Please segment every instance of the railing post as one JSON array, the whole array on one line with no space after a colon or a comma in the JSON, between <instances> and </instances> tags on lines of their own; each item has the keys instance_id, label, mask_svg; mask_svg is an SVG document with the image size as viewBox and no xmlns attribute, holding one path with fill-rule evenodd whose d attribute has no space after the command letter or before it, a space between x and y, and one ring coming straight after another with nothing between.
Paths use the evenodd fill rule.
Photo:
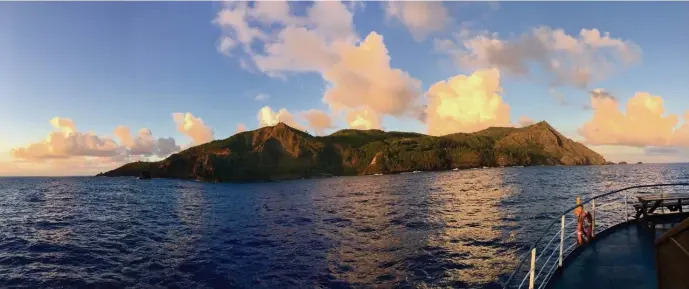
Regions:
<instances>
[{"instance_id":1,"label":"railing post","mask_svg":"<svg viewBox=\"0 0 689 289\"><path fill-rule=\"evenodd\" d=\"M625 215L625 222L628 222L628 213L627 196L627 191L622 192L624 193L624 199Z\"/></svg>"},{"instance_id":2,"label":"railing post","mask_svg":"<svg viewBox=\"0 0 689 289\"><path fill-rule=\"evenodd\" d=\"M592 238L596 236L596 199L592 199L594 200L591 200L591 238Z\"/></svg>"},{"instance_id":3,"label":"railing post","mask_svg":"<svg viewBox=\"0 0 689 289\"><path fill-rule=\"evenodd\" d=\"M559 249L560 250L559 255L559 266L557 267L561 268L562 267L563 259L563 251L564 239L565 219L565 215L562 215L561 218L560 244Z\"/></svg>"},{"instance_id":4,"label":"railing post","mask_svg":"<svg viewBox=\"0 0 689 289\"><path fill-rule=\"evenodd\" d=\"M535 278L536 254L536 249L535 246L532 250L531 255L530 277L529 284L529 289L533 289L534 287Z\"/></svg>"}]
</instances>

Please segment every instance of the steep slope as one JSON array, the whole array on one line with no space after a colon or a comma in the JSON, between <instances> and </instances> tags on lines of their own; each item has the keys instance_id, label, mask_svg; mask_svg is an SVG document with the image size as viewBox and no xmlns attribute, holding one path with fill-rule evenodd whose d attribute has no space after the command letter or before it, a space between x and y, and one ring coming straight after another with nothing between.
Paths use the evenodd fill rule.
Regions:
<instances>
[{"instance_id":1,"label":"steep slope","mask_svg":"<svg viewBox=\"0 0 689 289\"><path fill-rule=\"evenodd\" d=\"M532 165L577 165L604 164L606 160L586 147L563 136L544 121L531 126L522 128L491 128L471 134L460 133L437 137L415 133L397 132L386 132L379 130L341 130L327 136L315 137L281 123L275 126L239 133L229 138L190 148L158 162L138 162L125 165L101 175L108 176L137 176L143 171L149 171L153 177L160 177L217 181L250 181L284 179L319 176L394 173L417 170L438 170L487 166Z\"/></svg>"},{"instance_id":2,"label":"steep slope","mask_svg":"<svg viewBox=\"0 0 689 289\"><path fill-rule=\"evenodd\" d=\"M579 143L566 138L546 122L543 121L531 126L514 130L508 133L497 142L494 147L497 153L496 162L501 165L506 165L514 161L510 158L515 155L524 158L521 162L529 164L562 165L576 165L605 164L604 158L587 147Z\"/></svg>"}]
</instances>

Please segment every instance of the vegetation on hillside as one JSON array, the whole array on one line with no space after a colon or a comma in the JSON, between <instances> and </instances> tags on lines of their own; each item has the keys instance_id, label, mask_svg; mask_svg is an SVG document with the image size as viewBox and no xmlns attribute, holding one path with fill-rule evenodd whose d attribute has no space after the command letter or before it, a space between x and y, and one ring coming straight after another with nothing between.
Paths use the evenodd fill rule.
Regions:
<instances>
[{"instance_id":1,"label":"vegetation on hillside","mask_svg":"<svg viewBox=\"0 0 689 289\"><path fill-rule=\"evenodd\" d=\"M315 137L281 123L277 125L240 133L226 139L214 141L182 151L158 162L135 162L99 175L110 176L137 176L143 171L149 171L153 177L192 179L212 181L254 181L340 175L357 175L383 173L395 173L418 170L441 170L489 166L538 165L597 165L606 163L602 157L581 144L565 138L544 121L531 126L520 128L493 127L474 133L458 133L437 137L416 133L345 129L327 136Z\"/></svg>"}]
</instances>

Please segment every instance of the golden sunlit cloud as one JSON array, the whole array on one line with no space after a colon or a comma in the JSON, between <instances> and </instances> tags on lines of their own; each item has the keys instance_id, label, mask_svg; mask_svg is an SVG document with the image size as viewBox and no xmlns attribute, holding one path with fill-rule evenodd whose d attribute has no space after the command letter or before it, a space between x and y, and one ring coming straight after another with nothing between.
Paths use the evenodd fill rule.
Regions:
<instances>
[{"instance_id":1,"label":"golden sunlit cloud","mask_svg":"<svg viewBox=\"0 0 689 289\"><path fill-rule=\"evenodd\" d=\"M174 120L177 124L177 130L181 133L189 137L193 140L193 145L198 145L206 143L213 139L213 132L211 128L205 125L202 119L195 117L192 113L186 112L188 113L173 113L172 115Z\"/></svg>"},{"instance_id":2,"label":"golden sunlit cloud","mask_svg":"<svg viewBox=\"0 0 689 289\"><path fill-rule=\"evenodd\" d=\"M92 132L84 133L77 131L75 124L71 119L56 117L49 122L59 131L51 132L43 141L32 143L26 146L11 149L10 154L14 159L31 162L42 162L62 159L78 166L77 160L113 159L122 160L129 159L133 156L153 156L164 157L180 149L173 138L154 138L150 129L141 128L133 139L127 126L118 126L114 131L115 136L120 140L121 145L117 144L112 138L99 136Z\"/></svg>"},{"instance_id":3,"label":"golden sunlit cloud","mask_svg":"<svg viewBox=\"0 0 689 289\"><path fill-rule=\"evenodd\" d=\"M350 128L355 129L381 129L381 122L377 114L373 113L366 109L351 111L346 115L346 120Z\"/></svg>"},{"instance_id":4,"label":"golden sunlit cloud","mask_svg":"<svg viewBox=\"0 0 689 289\"><path fill-rule=\"evenodd\" d=\"M44 140L21 147L12 148L9 152L9 159L3 160L0 154L0 175L50 176L91 175L104 170L109 170L128 162L142 160L148 160L148 157L157 157L162 158L181 150L173 138L154 138L150 129L142 128L132 137L129 127L123 126L118 126L112 131L121 144L116 143L111 137L99 136L92 132L79 132L71 119L56 117L51 119L50 124L57 130L50 133Z\"/></svg>"},{"instance_id":5,"label":"golden sunlit cloud","mask_svg":"<svg viewBox=\"0 0 689 289\"><path fill-rule=\"evenodd\" d=\"M354 29L352 8L338 1L319 1L307 8L305 17L292 14L288 3L278 2L263 2L253 7L243 4L232 3L225 6L218 14L214 22L224 30L223 37L230 37L235 42L244 44L241 48L246 57L238 56L240 61L248 59L258 70L269 76L281 77L290 72L305 72L318 73L330 84L322 100L336 113L358 110L366 110L369 115L368 119L380 119L385 115L400 117L418 117L423 108L415 101L421 96L420 82L401 70L390 68L390 58L382 36L372 31L362 42ZM276 29L270 33L249 25L256 22L267 24L276 24ZM252 49L250 44L263 47L263 49ZM231 46L234 52L240 46Z\"/></svg>"},{"instance_id":6,"label":"golden sunlit cloud","mask_svg":"<svg viewBox=\"0 0 689 289\"><path fill-rule=\"evenodd\" d=\"M493 126L510 126L510 107L503 101L501 96L500 75L497 69L475 71L472 75L457 75L445 81L441 81L433 85L426 94L429 101L426 118L429 135L442 135L459 132L473 132Z\"/></svg>"},{"instance_id":7,"label":"golden sunlit cloud","mask_svg":"<svg viewBox=\"0 0 689 289\"><path fill-rule=\"evenodd\" d=\"M50 122L53 127L58 129L66 134L71 134L75 132L76 132L75 124L74 123L71 119L56 117L54 117Z\"/></svg>"},{"instance_id":8,"label":"golden sunlit cloud","mask_svg":"<svg viewBox=\"0 0 689 289\"><path fill-rule=\"evenodd\" d=\"M333 111L366 109L369 114L416 117L415 113L419 112L417 100L421 94L420 81L413 78L407 73L399 69L390 68L390 57L383 41L383 37L375 32L371 32L358 46L343 45L338 47L339 61L323 73L323 78L330 83L330 87L325 93L323 100Z\"/></svg>"},{"instance_id":9,"label":"golden sunlit cloud","mask_svg":"<svg viewBox=\"0 0 689 289\"><path fill-rule=\"evenodd\" d=\"M48 159L66 158L74 156L87 156L104 157L115 156L118 152L119 147L111 138L105 137L99 137L92 132L84 133L77 132L74 123L71 119L55 117L49 122L60 131L52 132L42 141L30 144L25 147L13 148L10 153L14 158L33 161L38 161Z\"/></svg>"},{"instance_id":10,"label":"golden sunlit cloud","mask_svg":"<svg viewBox=\"0 0 689 289\"><path fill-rule=\"evenodd\" d=\"M664 103L662 98L646 92L638 92L627 102L626 111L619 110L619 101L601 89L592 91L591 98L591 106L593 110L593 118L579 129L579 133L584 137L585 143L597 145L623 145L640 147L649 146L689 146L689 132L686 113L684 124L678 128L679 116L671 114L665 115Z\"/></svg>"},{"instance_id":11,"label":"golden sunlit cloud","mask_svg":"<svg viewBox=\"0 0 689 289\"><path fill-rule=\"evenodd\" d=\"M678 146L689 147L689 110L688 110L684 113L683 118L683 123L675 132L672 139L671 138L671 143L676 146Z\"/></svg>"},{"instance_id":12,"label":"golden sunlit cloud","mask_svg":"<svg viewBox=\"0 0 689 289\"><path fill-rule=\"evenodd\" d=\"M278 111L279 112L274 112L269 106L265 106L260 109L257 116L259 127L272 126L276 125L281 122L286 124L294 128L304 131L304 127L297 123L294 117L290 112L283 108Z\"/></svg>"}]
</instances>

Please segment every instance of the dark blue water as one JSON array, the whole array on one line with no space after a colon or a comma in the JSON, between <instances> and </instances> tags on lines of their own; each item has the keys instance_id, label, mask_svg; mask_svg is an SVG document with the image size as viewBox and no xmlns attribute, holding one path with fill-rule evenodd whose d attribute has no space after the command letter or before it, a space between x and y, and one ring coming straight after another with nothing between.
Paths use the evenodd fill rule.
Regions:
<instances>
[{"instance_id":1,"label":"dark blue water","mask_svg":"<svg viewBox=\"0 0 689 289\"><path fill-rule=\"evenodd\" d=\"M256 184L216 184L160 179L145 181L128 178L0 178L0 288L122 288L289 288L410 287L499 288L497 280L509 274L519 256L538 230L564 208L573 204L575 195L588 196L634 184L679 181L689 181L689 164L582 167L530 167L306 180Z\"/></svg>"}]
</instances>

